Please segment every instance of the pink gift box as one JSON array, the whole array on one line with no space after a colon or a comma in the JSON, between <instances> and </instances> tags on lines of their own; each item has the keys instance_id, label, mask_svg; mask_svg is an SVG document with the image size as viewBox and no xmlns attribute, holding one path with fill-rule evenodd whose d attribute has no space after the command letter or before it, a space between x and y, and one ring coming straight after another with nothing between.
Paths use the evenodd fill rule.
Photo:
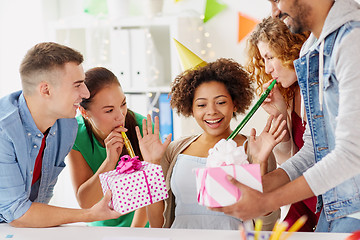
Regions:
<instances>
[{"instance_id":1,"label":"pink gift box","mask_svg":"<svg viewBox=\"0 0 360 240\"><path fill-rule=\"evenodd\" d=\"M240 182L250 187L262 192L262 187L260 169L260 164L244 164L242 165L228 165L219 167L203 168L196 168L196 180L198 197L197 198L199 204L209 207L218 207L231 205L235 203L240 199L241 193L239 189L227 180L226 175L231 175Z\"/></svg>"},{"instance_id":2,"label":"pink gift box","mask_svg":"<svg viewBox=\"0 0 360 240\"><path fill-rule=\"evenodd\" d=\"M111 171L100 174L99 176L103 192L105 193L109 188L112 193L112 198L110 204L111 207L118 212L123 214L131 212L137 209L161 200L166 199L168 195L161 166L145 162L141 162L142 165L140 169L131 173L120 173L116 170Z\"/></svg>"}]
</instances>

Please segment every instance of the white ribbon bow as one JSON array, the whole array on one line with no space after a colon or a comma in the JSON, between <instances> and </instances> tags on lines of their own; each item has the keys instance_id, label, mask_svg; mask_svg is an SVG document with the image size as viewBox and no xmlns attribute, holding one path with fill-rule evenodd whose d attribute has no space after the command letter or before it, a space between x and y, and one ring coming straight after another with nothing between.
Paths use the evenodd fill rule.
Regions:
<instances>
[{"instance_id":1,"label":"white ribbon bow","mask_svg":"<svg viewBox=\"0 0 360 240\"><path fill-rule=\"evenodd\" d=\"M247 160L247 155L243 146L241 146L237 147L237 145L235 141L230 139L228 140L223 139L216 143L214 147L209 150L209 155L207 159L207 163L206 166L209 167L216 167L233 164L237 164L238 165L242 164L246 164L250 163Z\"/></svg>"}]
</instances>

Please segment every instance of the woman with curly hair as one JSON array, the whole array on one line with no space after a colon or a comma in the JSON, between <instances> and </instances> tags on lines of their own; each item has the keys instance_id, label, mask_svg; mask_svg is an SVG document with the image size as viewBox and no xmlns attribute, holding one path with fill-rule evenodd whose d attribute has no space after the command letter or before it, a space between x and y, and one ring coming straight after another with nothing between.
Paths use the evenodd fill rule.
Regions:
<instances>
[{"instance_id":1,"label":"woman with curly hair","mask_svg":"<svg viewBox=\"0 0 360 240\"><path fill-rule=\"evenodd\" d=\"M269 86L272 79L277 79L277 84L264 102L262 106L266 112L276 117L282 113L288 125L288 133L282 141L289 146L285 148L280 144L274 149L277 163L281 164L297 152L302 145L302 134L300 130L304 131L305 127L301 123L301 97L296 75L293 64L293 61L298 58L301 47L309 35L308 33L300 34L292 34L285 24L281 20L268 17L258 24L248 39L247 46L248 61L246 67L252 79L256 80L257 86L257 92L260 96L264 90ZM297 127L292 130L292 121L294 121ZM296 139L292 138L296 135Z\"/></svg>"},{"instance_id":2,"label":"woman with curly hair","mask_svg":"<svg viewBox=\"0 0 360 240\"><path fill-rule=\"evenodd\" d=\"M188 70L177 76L172 85L171 94L171 106L180 114L187 117L193 116L204 132L197 135L184 137L175 141L170 144L161 160L152 160L152 162L161 163L164 173L166 183L168 188L169 198L165 200L165 204L161 202L148 207L148 216L151 227L191 228L210 229L237 229L241 220L221 213L212 211L197 203L197 198L194 168L205 167L209 150L222 139L226 139L232 132L229 122L238 114L243 114L249 107L254 96L254 90L248 73L235 61L228 59L218 59L217 61L210 63L203 67ZM244 146L250 162L259 162L263 158L267 159L266 164L269 171L276 168L275 160L271 152L273 148L285 134L285 121L281 121L281 116L274 121L271 128L272 117L270 117L264 130L259 137L255 137L255 129L253 129L248 143L248 137L240 134L233 139L239 146ZM264 229L271 230L276 220L279 216L279 211L275 211L263 217ZM139 137L140 143L149 136L144 132L144 138ZM145 160L149 161L143 149L141 149ZM159 137L154 133L155 138Z\"/></svg>"},{"instance_id":3,"label":"woman with curly hair","mask_svg":"<svg viewBox=\"0 0 360 240\"><path fill-rule=\"evenodd\" d=\"M301 97L293 62L299 55L301 47L309 35L309 33L297 34L293 34L281 20L268 17L258 24L250 36L247 43L248 61L246 68L251 74L252 78L256 80L259 95L268 87L272 79L277 79L277 84L264 102L262 106L267 113L276 117L281 114L287 122L288 131L281 143L276 146L273 150L278 164L280 165L296 153L304 144L302 137L304 133L306 121L305 116L302 111ZM285 219L291 225L300 217L304 214L308 216L307 222L301 229L301 231L313 231L318 218L315 214L316 206L316 197L314 197L292 205Z\"/></svg>"}]
</instances>

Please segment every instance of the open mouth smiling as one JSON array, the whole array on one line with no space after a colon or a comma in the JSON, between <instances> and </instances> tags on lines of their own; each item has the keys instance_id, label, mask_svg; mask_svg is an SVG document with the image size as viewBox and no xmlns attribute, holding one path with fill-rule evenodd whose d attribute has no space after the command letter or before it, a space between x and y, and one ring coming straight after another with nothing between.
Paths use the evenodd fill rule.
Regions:
<instances>
[{"instance_id":1,"label":"open mouth smiling","mask_svg":"<svg viewBox=\"0 0 360 240\"><path fill-rule=\"evenodd\" d=\"M208 124L215 124L220 123L223 119L222 117L221 119L213 120L206 120L204 121Z\"/></svg>"}]
</instances>

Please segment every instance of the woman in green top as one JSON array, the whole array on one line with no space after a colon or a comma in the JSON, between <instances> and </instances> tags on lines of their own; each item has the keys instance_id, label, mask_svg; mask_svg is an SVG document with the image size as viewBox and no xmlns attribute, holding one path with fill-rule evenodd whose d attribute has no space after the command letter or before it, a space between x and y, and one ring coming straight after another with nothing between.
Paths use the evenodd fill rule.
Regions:
<instances>
[{"instance_id":1,"label":"woman in green top","mask_svg":"<svg viewBox=\"0 0 360 240\"><path fill-rule=\"evenodd\" d=\"M136 155L142 160L138 141L135 130L136 125L142 131L142 120L146 118L139 114L133 112L127 108L125 96L118 80L112 72L105 68L98 67L88 70L85 74L85 83L90 92L90 97L82 101L79 108L82 115L77 117L78 123L78 131L74 146L69 155L69 159L70 171L77 200L81 208L89 208L102 199L103 194L98 174L115 169L120 156L128 154L122 137L120 132L126 132ZM146 209L142 208L122 216L119 218L91 223L90 225L97 226L144 227L147 222Z\"/></svg>"}]
</instances>

